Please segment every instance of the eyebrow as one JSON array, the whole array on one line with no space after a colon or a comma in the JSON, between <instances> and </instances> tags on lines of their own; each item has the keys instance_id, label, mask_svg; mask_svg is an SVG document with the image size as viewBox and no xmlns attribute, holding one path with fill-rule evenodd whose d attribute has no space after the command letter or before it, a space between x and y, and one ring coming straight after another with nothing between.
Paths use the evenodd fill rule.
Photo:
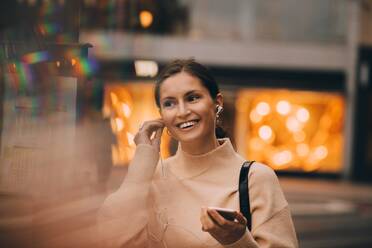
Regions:
<instances>
[{"instance_id":1,"label":"eyebrow","mask_svg":"<svg viewBox=\"0 0 372 248\"><path fill-rule=\"evenodd\" d=\"M187 92L183 95L186 96L187 96L191 94L196 93L199 91L197 90L192 90ZM175 97L169 96L165 97L160 100L163 101L169 99L175 99Z\"/></svg>"}]
</instances>

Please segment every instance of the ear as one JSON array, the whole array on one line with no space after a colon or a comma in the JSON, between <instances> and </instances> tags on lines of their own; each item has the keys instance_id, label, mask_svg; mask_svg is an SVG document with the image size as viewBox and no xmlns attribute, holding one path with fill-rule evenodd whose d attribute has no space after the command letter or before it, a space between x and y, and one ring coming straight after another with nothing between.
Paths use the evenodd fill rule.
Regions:
<instances>
[{"instance_id":1,"label":"ear","mask_svg":"<svg viewBox=\"0 0 372 248\"><path fill-rule=\"evenodd\" d=\"M216 96L216 101L215 99L216 105L218 105L222 107L223 107L223 97L221 93L218 93Z\"/></svg>"}]
</instances>

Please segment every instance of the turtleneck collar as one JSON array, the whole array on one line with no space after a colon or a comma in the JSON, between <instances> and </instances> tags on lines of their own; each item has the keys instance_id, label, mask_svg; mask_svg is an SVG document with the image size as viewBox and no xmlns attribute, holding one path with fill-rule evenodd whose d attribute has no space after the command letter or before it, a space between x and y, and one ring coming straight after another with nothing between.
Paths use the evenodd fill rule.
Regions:
<instances>
[{"instance_id":1,"label":"turtleneck collar","mask_svg":"<svg viewBox=\"0 0 372 248\"><path fill-rule=\"evenodd\" d=\"M231 162L232 156L236 156L236 153L230 141L227 137L223 139L219 139L218 141L220 145L214 149L206 153L198 155L193 155L189 154L182 150L181 144L178 147L178 149L174 157L174 162L170 170L180 178L188 178L197 176L202 174L206 171L213 166L222 166Z\"/></svg>"}]
</instances>

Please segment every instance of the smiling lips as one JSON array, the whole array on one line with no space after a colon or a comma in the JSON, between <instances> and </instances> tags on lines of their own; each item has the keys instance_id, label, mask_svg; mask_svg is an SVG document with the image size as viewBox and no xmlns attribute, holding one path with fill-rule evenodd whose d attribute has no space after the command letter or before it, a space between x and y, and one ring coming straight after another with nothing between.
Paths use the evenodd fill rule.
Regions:
<instances>
[{"instance_id":1,"label":"smiling lips","mask_svg":"<svg viewBox=\"0 0 372 248\"><path fill-rule=\"evenodd\" d=\"M198 120L190 120L192 121L183 122L179 124L176 125L178 128L185 129L192 127L200 121Z\"/></svg>"}]
</instances>

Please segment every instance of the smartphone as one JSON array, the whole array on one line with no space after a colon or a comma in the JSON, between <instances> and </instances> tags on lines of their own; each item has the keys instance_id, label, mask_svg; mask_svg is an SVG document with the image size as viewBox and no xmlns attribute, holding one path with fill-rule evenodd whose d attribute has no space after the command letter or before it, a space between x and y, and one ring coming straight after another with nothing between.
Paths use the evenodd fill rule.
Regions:
<instances>
[{"instance_id":1,"label":"smartphone","mask_svg":"<svg viewBox=\"0 0 372 248\"><path fill-rule=\"evenodd\" d=\"M212 209L216 210L219 214L227 220L232 221L234 221L236 216L235 210L226 208L214 207L208 207L208 209Z\"/></svg>"}]
</instances>

